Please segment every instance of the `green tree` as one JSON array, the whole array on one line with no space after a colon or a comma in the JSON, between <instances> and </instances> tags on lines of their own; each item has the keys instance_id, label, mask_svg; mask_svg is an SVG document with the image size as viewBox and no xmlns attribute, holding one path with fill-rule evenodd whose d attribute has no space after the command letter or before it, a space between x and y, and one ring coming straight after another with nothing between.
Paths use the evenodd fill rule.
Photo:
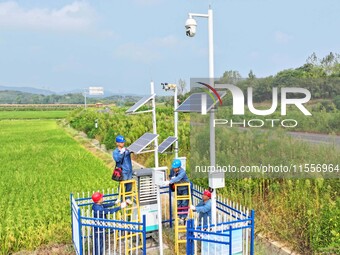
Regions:
<instances>
[{"instance_id":1,"label":"green tree","mask_svg":"<svg viewBox=\"0 0 340 255\"><path fill-rule=\"evenodd\" d=\"M220 78L219 82L222 83L236 84L243 79L242 78L242 77L238 71L233 70L229 70L224 72L222 77Z\"/></svg>"},{"instance_id":2,"label":"green tree","mask_svg":"<svg viewBox=\"0 0 340 255\"><path fill-rule=\"evenodd\" d=\"M256 77L252 70L250 70L250 72L248 74L248 79L253 80L256 78Z\"/></svg>"},{"instance_id":3,"label":"green tree","mask_svg":"<svg viewBox=\"0 0 340 255\"><path fill-rule=\"evenodd\" d=\"M179 79L178 84L178 94L180 95L184 95L186 92L186 81L181 79Z\"/></svg>"},{"instance_id":4,"label":"green tree","mask_svg":"<svg viewBox=\"0 0 340 255\"><path fill-rule=\"evenodd\" d=\"M320 63L327 75L330 75L337 71L336 69L339 63L340 57L340 55L336 53L337 54L335 54L331 52L323 58L320 62Z\"/></svg>"}]
</instances>

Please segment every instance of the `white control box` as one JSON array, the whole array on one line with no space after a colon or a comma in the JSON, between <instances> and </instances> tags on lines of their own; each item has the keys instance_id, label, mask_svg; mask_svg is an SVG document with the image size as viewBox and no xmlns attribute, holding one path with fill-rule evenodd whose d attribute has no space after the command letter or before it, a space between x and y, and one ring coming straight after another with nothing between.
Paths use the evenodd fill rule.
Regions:
<instances>
[{"instance_id":1,"label":"white control box","mask_svg":"<svg viewBox=\"0 0 340 255\"><path fill-rule=\"evenodd\" d=\"M152 178L153 184L159 186L163 185L163 184L165 180L166 173L167 167L160 167L156 168L152 168Z\"/></svg>"},{"instance_id":2,"label":"white control box","mask_svg":"<svg viewBox=\"0 0 340 255\"><path fill-rule=\"evenodd\" d=\"M209 174L209 187L210 187L214 189L220 188L224 188L225 186L225 177L224 172L214 172Z\"/></svg>"}]
</instances>

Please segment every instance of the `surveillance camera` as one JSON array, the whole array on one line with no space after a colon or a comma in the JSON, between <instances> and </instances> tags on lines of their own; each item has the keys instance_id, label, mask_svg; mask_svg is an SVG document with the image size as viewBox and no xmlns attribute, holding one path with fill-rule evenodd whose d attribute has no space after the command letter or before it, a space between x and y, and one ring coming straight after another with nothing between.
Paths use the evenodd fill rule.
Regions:
<instances>
[{"instance_id":1,"label":"surveillance camera","mask_svg":"<svg viewBox=\"0 0 340 255\"><path fill-rule=\"evenodd\" d=\"M175 89L177 85L175 84L168 84L169 89L174 90L175 90Z\"/></svg>"},{"instance_id":2,"label":"surveillance camera","mask_svg":"<svg viewBox=\"0 0 340 255\"><path fill-rule=\"evenodd\" d=\"M169 87L168 83L161 83L162 87L162 89L166 90L165 91L169 90Z\"/></svg>"},{"instance_id":3,"label":"surveillance camera","mask_svg":"<svg viewBox=\"0 0 340 255\"><path fill-rule=\"evenodd\" d=\"M196 20L192 18L188 18L185 24L186 31L186 35L190 37L194 37L196 33L196 29L197 25Z\"/></svg>"}]
</instances>

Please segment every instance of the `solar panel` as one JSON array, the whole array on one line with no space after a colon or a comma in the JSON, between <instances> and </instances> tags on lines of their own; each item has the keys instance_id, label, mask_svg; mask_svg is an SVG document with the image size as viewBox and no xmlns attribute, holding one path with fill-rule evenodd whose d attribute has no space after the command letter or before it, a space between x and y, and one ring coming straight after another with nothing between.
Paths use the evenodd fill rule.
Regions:
<instances>
[{"instance_id":1,"label":"solar panel","mask_svg":"<svg viewBox=\"0 0 340 255\"><path fill-rule=\"evenodd\" d=\"M216 96L215 94L199 93L194 93L187 98L175 111L180 112L202 112L202 98L205 97L206 99L206 111L209 112L219 101ZM224 92L219 92L220 99L221 98L223 98L226 94L225 90Z\"/></svg>"},{"instance_id":2,"label":"solar panel","mask_svg":"<svg viewBox=\"0 0 340 255\"><path fill-rule=\"evenodd\" d=\"M128 150L133 152L136 154L140 153L140 152L144 149L153 141L158 137L158 134L148 133L146 133L144 134L132 144L127 148Z\"/></svg>"},{"instance_id":3,"label":"solar panel","mask_svg":"<svg viewBox=\"0 0 340 255\"><path fill-rule=\"evenodd\" d=\"M127 114L136 112L140 107L144 105L155 96L154 94L150 96L146 96L141 99L130 108L126 111Z\"/></svg>"},{"instance_id":4,"label":"solar panel","mask_svg":"<svg viewBox=\"0 0 340 255\"><path fill-rule=\"evenodd\" d=\"M158 148L158 152L160 153L164 153L177 139L177 138L173 136L170 136L160 144Z\"/></svg>"}]
</instances>

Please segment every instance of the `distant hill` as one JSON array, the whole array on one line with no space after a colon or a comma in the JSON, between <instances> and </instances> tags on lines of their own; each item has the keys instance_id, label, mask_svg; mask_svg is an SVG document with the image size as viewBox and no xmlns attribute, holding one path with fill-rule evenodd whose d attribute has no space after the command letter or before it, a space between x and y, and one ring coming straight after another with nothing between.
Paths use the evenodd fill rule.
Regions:
<instances>
[{"instance_id":1,"label":"distant hill","mask_svg":"<svg viewBox=\"0 0 340 255\"><path fill-rule=\"evenodd\" d=\"M11 91L3 90L5 91L0 91L0 104L12 104L14 103L19 104L23 103L24 104L29 104L34 102L32 101L38 101L44 96L42 95L38 95L24 92L18 91Z\"/></svg>"},{"instance_id":2,"label":"distant hill","mask_svg":"<svg viewBox=\"0 0 340 255\"><path fill-rule=\"evenodd\" d=\"M18 87L0 86L0 91L13 91L29 93L34 94L43 95L47 96L48 95L57 95L76 94L82 94L84 90L79 89L57 92L49 90L41 89L30 87ZM121 94L117 93L107 90L104 89L104 94L101 98L114 96L118 96L139 97L143 97L140 95L135 94L133 93L129 93ZM95 97L100 98L100 96L87 96L90 97Z\"/></svg>"},{"instance_id":3,"label":"distant hill","mask_svg":"<svg viewBox=\"0 0 340 255\"><path fill-rule=\"evenodd\" d=\"M34 87L16 87L0 86L0 91L16 91L29 93L33 94L46 95L50 95L55 94L57 93L49 90L33 88Z\"/></svg>"},{"instance_id":4,"label":"distant hill","mask_svg":"<svg viewBox=\"0 0 340 255\"><path fill-rule=\"evenodd\" d=\"M133 93L125 93L121 94L117 92L113 92L109 90L105 90L104 88L104 95L102 96L94 96L88 95L88 97L96 97L101 98L99 97L105 98L114 96L113 97L125 96L130 97L128 96L135 97L142 97L145 95L140 95ZM80 89L79 89L75 89L73 90L57 92L57 94L67 94L82 93L85 91Z\"/></svg>"},{"instance_id":5,"label":"distant hill","mask_svg":"<svg viewBox=\"0 0 340 255\"><path fill-rule=\"evenodd\" d=\"M58 94L42 95L44 94L36 94L19 91L7 90L0 90L0 104L84 104L84 96L80 93L70 93L62 95ZM115 95L108 97L90 97L87 99L87 103L91 104L99 102L109 104L113 103L117 105L130 105L139 100L142 97L140 96Z\"/></svg>"},{"instance_id":6,"label":"distant hill","mask_svg":"<svg viewBox=\"0 0 340 255\"><path fill-rule=\"evenodd\" d=\"M82 104L84 101L84 97L80 94L73 94L61 95L53 94L49 95L37 94L29 93L20 91L4 90L5 91L0 91L0 104L58 104Z\"/></svg>"}]
</instances>

